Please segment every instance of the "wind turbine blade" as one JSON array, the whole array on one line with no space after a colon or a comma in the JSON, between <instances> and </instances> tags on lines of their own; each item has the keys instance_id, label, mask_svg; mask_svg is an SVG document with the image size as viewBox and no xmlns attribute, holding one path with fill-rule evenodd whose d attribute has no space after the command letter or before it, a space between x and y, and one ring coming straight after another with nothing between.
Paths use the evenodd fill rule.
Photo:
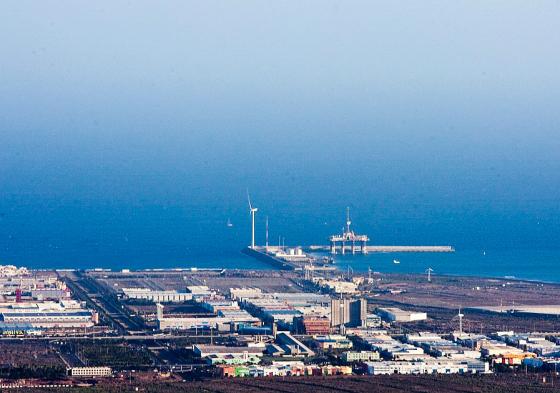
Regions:
<instances>
[{"instance_id":1,"label":"wind turbine blade","mask_svg":"<svg viewBox=\"0 0 560 393\"><path fill-rule=\"evenodd\" d=\"M247 193L248 203L251 211L253 209L252 206L250 197L248 189L247 188Z\"/></svg>"}]
</instances>

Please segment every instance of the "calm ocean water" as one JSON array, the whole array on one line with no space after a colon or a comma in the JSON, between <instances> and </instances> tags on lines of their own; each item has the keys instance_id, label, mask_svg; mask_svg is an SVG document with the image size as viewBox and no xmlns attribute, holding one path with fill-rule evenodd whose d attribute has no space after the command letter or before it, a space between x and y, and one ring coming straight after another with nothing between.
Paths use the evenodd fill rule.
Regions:
<instances>
[{"instance_id":1,"label":"calm ocean water","mask_svg":"<svg viewBox=\"0 0 560 393\"><path fill-rule=\"evenodd\" d=\"M434 275L441 274L478 276L502 278L513 278L551 282L560 282L560 250L459 250L453 253L371 253L367 255L335 255L335 266L341 270L347 271L349 267L355 272L367 272L369 267L373 272L388 273L414 273L425 274L426 269L431 267ZM4 258L2 263L14 263L35 268L92 268L101 267L114 269L133 268L191 268L271 269L271 266L241 254L238 249L209 250L205 253L200 251L190 252L176 247L168 246L159 253L147 249L140 255L135 256L125 255L115 257L115 253L105 249L106 258L90 255L85 257L76 255L56 260L46 260L38 255L27 259L27 263ZM395 259L401 262L398 264L393 263ZM114 251L123 253L123 249ZM71 255L77 250L70 250ZM58 249L57 255L63 250Z\"/></svg>"},{"instance_id":2,"label":"calm ocean water","mask_svg":"<svg viewBox=\"0 0 560 393\"><path fill-rule=\"evenodd\" d=\"M239 252L250 241L250 219L243 202L236 205L219 204L210 208L166 206L87 206L65 202L51 205L21 204L10 208L6 203L0 218L0 263L21 265L36 268L172 268L177 267L266 269L270 267ZM356 230L367 234L373 239L371 244L394 245L452 245L458 250L454 253L374 253L364 256L336 256L336 265L341 269L351 268L356 271L395 272L423 273L429 266L435 274L474 275L493 277L513 277L524 279L560 282L560 250L543 246L553 245L558 233L554 220L531 223L527 218L511 220L475 215L448 213L445 217L421 215L415 218L410 211L393 209L383 216L379 210L368 211L356 209ZM344 219L344 209L325 208L317 213L312 206L289 205L276 207L261 204L257 225L257 243L264 244L264 212L272 212L270 219L270 242L277 245L279 233L286 236L286 244L325 244L329 234L339 230ZM225 226L228 217L234 223L232 228ZM401 264L394 264L393 259L399 259ZM548 223L543 231L542 222Z\"/></svg>"},{"instance_id":3,"label":"calm ocean water","mask_svg":"<svg viewBox=\"0 0 560 393\"><path fill-rule=\"evenodd\" d=\"M337 266L341 269L347 269L349 265L354 271L366 271L368 267L377 272L414 273L424 273L430 267L435 271L431 274L444 274L494 277L513 277L521 279L535 280L553 282L560 282L560 250L459 250L453 253L380 253L363 256L336 256ZM400 264L394 264L393 259L399 260Z\"/></svg>"},{"instance_id":4,"label":"calm ocean water","mask_svg":"<svg viewBox=\"0 0 560 393\"><path fill-rule=\"evenodd\" d=\"M354 231L370 236L372 245L453 245L456 254L378 254L337 260L341 268L349 264L356 270L423 272L429 265L438 273L517 277L560 282L560 83L558 42L560 34L549 34L559 10L555 1L548 12L539 7L494 7L505 15L497 22L487 7L462 7L460 11L438 4L424 12L372 5L369 13L362 7L300 6L295 12L289 1L270 12L268 5L244 9L234 2L218 24L201 35L215 11L188 5L188 13L158 7L157 14L126 5L120 13L138 19L124 30L121 21L103 12L87 12L87 19L74 17L74 9L33 5L17 11L21 2L14 1L15 9L3 11L2 30L18 32L0 44L0 263L41 268L144 268L189 267L267 268L239 252L251 241L247 191L258 209L257 244L264 244L264 218L269 215L271 244L284 237L287 245L321 245L344 225L346 207L350 205ZM90 45L93 36L112 45ZM431 23L435 9L443 22ZM410 24L407 13L422 18ZM531 23L520 31L520 19ZM189 24L174 14L191 17ZM481 28L468 29L474 20ZM30 26L20 35L21 25Z\"/></svg>"}]
</instances>

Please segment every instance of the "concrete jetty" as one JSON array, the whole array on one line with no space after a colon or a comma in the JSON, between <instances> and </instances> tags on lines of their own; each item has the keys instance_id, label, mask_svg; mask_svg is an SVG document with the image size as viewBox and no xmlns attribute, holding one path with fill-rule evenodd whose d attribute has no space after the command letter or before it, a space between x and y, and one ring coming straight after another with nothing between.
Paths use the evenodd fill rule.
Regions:
<instances>
[{"instance_id":1,"label":"concrete jetty","mask_svg":"<svg viewBox=\"0 0 560 393\"><path fill-rule=\"evenodd\" d=\"M366 246L367 252L389 253L404 252L412 252L416 253L420 252L437 253L448 253L456 251L452 246L397 246L399 245L391 246L386 246L380 245L378 246ZM331 247L327 245L310 245L312 246L304 247L304 249L311 251L330 251Z\"/></svg>"}]
</instances>

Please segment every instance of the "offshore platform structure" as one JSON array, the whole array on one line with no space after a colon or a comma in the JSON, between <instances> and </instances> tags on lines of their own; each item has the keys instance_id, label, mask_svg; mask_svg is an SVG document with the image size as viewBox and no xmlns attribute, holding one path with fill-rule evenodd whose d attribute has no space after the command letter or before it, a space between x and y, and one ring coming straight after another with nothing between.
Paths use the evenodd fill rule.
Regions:
<instances>
[{"instance_id":1,"label":"offshore platform structure","mask_svg":"<svg viewBox=\"0 0 560 393\"><path fill-rule=\"evenodd\" d=\"M351 229L350 211L348 206L347 211L346 227L343 230L342 234L337 234L329 236L330 244L330 254L337 254L338 249L343 256L345 254L347 249L349 248L353 255L357 252L363 254L367 254L367 242L370 240L367 235L362 235L356 234Z\"/></svg>"}]
</instances>

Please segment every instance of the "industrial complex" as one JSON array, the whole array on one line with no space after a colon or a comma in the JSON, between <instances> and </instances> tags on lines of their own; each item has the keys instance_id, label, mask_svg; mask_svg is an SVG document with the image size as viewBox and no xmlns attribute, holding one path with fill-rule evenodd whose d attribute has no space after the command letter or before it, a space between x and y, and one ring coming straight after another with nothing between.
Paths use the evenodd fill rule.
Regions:
<instances>
[{"instance_id":1,"label":"industrial complex","mask_svg":"<svg viewBox=\"0 0 560 393\"><path fill-rule=\"evenodd\" d=\"M8 356L0 371L10 382L0 384L0 388L20 388L23 382L16 382L23 371L39 380L60 380L58 387L76 386L85 382L107 384L114 378L145 379L155 380L166 379L185 380L289 377L294 378L365 376L376 378L396 375L493 375L525 368L544 373L555 371L560 360L560 324L557 317L560 306L542 302L543 294L558 291L555 285L491 280L445 278L428 269L427 276L394 276L369 271L364 275L338 270L334 257L339 254L365 254L371 252L454 252L451 246L371 246L367 235L354 233L348 208L343 233L331 235L327 246L273 246L268 243L268 219L264 246L257 245L255 239L255 217L258 210L248 197L251 220L251 243L243 252L270 265L272 270L185 269L111 270L107 269L34 271L22 267L0 266L0 347ZM495 306L497 295L500 299L500 307ZM504 298L513 306L503 306Z\"/></svg>"},{"instance_id":2,"label":"industrial complex","mask_svg":"<svg viewBox=\"0 0 560 393\"><path fill-rule=\"evenodd\" d=\"M42 356L50 356L48 363L61 373L59 378L71 386L92 378L99 382L134 370L140 375L176 375L182 378L258 378L276 376L300 378L317 376L451 374L485 375L505 372L524 367L543 371L555 369L560 361L560 324L553 319L540 330L496 330L472 326L475 316L490 321L492 312L510 322L537 321L534 317L503 311L477 311L475 307L452 311L442 325L442 309L405 303L404 296L415 288L429 287L439 291L447 291L450 281L438 276L439 284L432 279L410 285L387 276L362 277L328 274L328 278L318 274L311 277L304 271L231 271L215 269L136 270L40 271L2 267L0 310L0 343L12 353L19 347L26 351L16 362L26 359L25 353L36 353L28 364L36 364ZM530 283L510 283L491 287L512 289L517 284L525 293ZM470 293L477 295L482 289L472 288Z\"/></svg>"},{"instance_id":3,"label":"industrial complex","mask_svg":"<svg viewBox=\"0 0 560 393\"><path fill-rule=\"evenodd\" d=\"M318 257L310 247L261 246L255 245L255 208L249 200L251 219L251 244L243 252L271 264L275 269L261 271L217 269L162 269L113 271L108 269L35 271L13 266L0 266L0 344L13 358L0 369L8 378L17 379L20 368L39 379L55 377L67 386L77 386L87 380L104 383L114 378L155 378L201 379L290 377L294 378L401 375L492 375L524 368L546 373L555 370L560 360L560 323L556 314L560 306L542 303L543 293L553 293L559 289L552 284L444 277L433 275L431 269L426 277L413 275L395 276L368 271L365 275L339 271L331 257ZM347 209L346 225L341 235L331 235L327 254L371 253L368 235L357 235L351 228L350 213ZM452 248L433 247L420 250L428 252L450 252ZM516 307L502 307L504 299L515 303ZM499 309L495 305L496 295L501 297ZM4 383L5 389L21 385Z\"/></svg>"},{"instance_id":4,"label":"industrial complex","mask_svg":"<svg viewBox=\"0 0 560 393\"><path fill-rule=\"evenodd\" d=\"M95 326L99 321L97 312L89 309L82 303L71 298L71 293L66 285L52 272L31 272L24 268L17 268L13 266L1 266L0 271L0 331L3 336L48 335L62 335L69 332L84 331Z\"/></svg>"}]
</instances>

